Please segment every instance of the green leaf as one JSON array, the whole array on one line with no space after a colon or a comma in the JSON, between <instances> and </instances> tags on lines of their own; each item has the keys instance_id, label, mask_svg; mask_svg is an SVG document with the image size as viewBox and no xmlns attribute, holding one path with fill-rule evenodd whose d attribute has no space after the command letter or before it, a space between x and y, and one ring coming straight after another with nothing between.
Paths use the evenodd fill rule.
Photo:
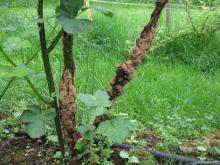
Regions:
<instances>
[{"instance_id":1,"label":"green leaf","mask_svg":"<svg viewBox=\"0 0 220 165\"><path fill-rule=\"evenodd\" d=\"M71 34L74 34L86 32L94 28L94 26L92 22L86 19L74 19L77 17L78 13L82 6L84 2L84 0L61 0L61 2L57 9L56 8L56 13L58 22L62 27L64 30L65 31Z\"/></svg>"},{"instance_id":2,"label":"green leaf","mask_svg":"<svg viewBox=\"0 0 220 165\"><path fill-rule=\"evenodd\" d=\"M101 107L109 107L111 105L111 101L109 99L109 94L108 96L107 92L98 90L99 91L96 91L94 95L97 101L97 105Z\"/></svg>"},{"instance_id":3,"label":"green leaf","mask_svg":"<svg viewBox=\"0 0 220 165\"><path fill-rule=\"evenodd\" d=\"M95 127L94 126L90 124L87 124L85 125L80 126L76 129L82 134L83 134L88 131L94 131L95 129Z\"/></svg>"},{"instance_id":4,"label":"green leaf","mask_svg":"<svg viewBox=\"0 0 220 165\"><path fill-rule=\"evenodd\" d=\"M66 33L75 34L82 33L92 30L94 28L94 24L90 21L86 19L74 19L64 15L62 15L57 17L58 23L63 27L64 31L68 32Z\"/></svg>"},{"instance_id":5,"label":"green leaf","mask_svg":"<svg viewBox=\"0 0 220 165\"><path fill-rule=\"evenodd\" d=\"M125 159L129 158L129 154L128 153L124 151L120 151L119 156L124 159Z\"/></svg>"},{"instance_id":6,"label":"green leaf","mask_svg":"<svg viewBox=\"0 0 220 165\"><path fill-rule=\"evenodd\" d=\"M37 120L39 121L35 121L29 124L27 128L27 131L31 138L38 138L43 135L45 134L45 123L41 120Z\"/></svg>"},{"instance_id":7,"label":"green leaf","mask_svg":"<svg viewBox=\"0 0 220 165\"><path fill-rule=\"evenodd\" d=\"M87 94L77 94L77 98L87 106L89 107L93 107L97 105L96 100L96 99L93 95Z\"/></svg>"},{"instance_id":8,"label":"green leaf","mask_svg":"<svg viewBox=\"0 0 220 165\"><path fill-rule=\"evenodd\" d=\"M97 133L107 137L111 142L115 143L120 143L122 142L129 137L130 133L135 129L134 125L128 121L117 117L110 119L104 122L103 122L99 125L97 129Z\"/></svg>"},{"instance_id":9,"label":"green leaf","mask_svg":"<svg viewBox=\"0 0 220 165\"><path fill-rule=\"evenodd\" d=\"M81 10L84 11L88 9L88 8L93 9L94 9L100 12L106 16L111 17L113 16L113 13L110 11L100 6L90 5L91 6L86 7L88 6L82 6Z\"/></svg>"},{"instance_id":10,"label":"green leaf","mask_svg":"<svg viewBox=\"0 0 220 165\"><path fill-rule=\"evenodd\" d=\"M85 124L87 125L83 125L78 127L78 131L80 132L83 137L84 138L88 140L92 140L94 138L95 134L95 127L94 126L90 124Z\"/></svg>"},{"instance_id":11,"label":"green leaf","mask_svg":"<svg viewBox=\"0 0 220 165\"><path fill-rule=\"evenodd\" d=\"M220 156L220 147L214 147L214 149L219 156Z\"/></svg>"},{"instance_id":12,"label":"green leaf","mask_svg":"<svg viewBox=\"0 0 220 165\"><path fill-rule=\"evenodd\" d=\"M96 108L92 108L90 112L90 115L95 118L98 116L100 116L107 113L108 112L106 108L102 107L94 107Z\"/></svg>"},{"instance_id":13,"label":"green leaf","mask_svg":"<svg viewBox=\"0 0 220 165\"><path fill-rule=\"evenodd\" d=\"M39 120L40 118L41 120L42 112L42 111L40 107L38 106L33 106L29 109L24 111L21 117L21 119L25 122L34 122Z\"/></svg>"},{"instance_id":14,"label":"green leaf","mask_svg":"<svg viewBox=\"0 0 220 165\"><path fill-rule=\"evenodd\" d=\"M59 151L58 151L54 154L53 158L58 159L62 159L62 153Z\"/></svg>"},{"instance_id":15,"label":"green leaf","mask_svg":"<svg viewBox=\"0 0 220 165\"><path fill-rule=\"evenodd\" d=\"M21 118L23 121L28 123L27 127L27 131L29 135L33 138L37 138L45 134L46 128L46 123L47 123L56 117L56 113L54 109L50 109L45 111L41 111L43 110L38 106L33 106L29 109L24 111L21 117Z\"/></svg>"},{"instance_id":16,"label":"green leaf","mask_svg":"<svg viewBox=\"0 0 220 165\"><path fill-rule=\"evenodd\" d=\"M53 120L56 116L56 113L55 109L51 108L52 109L49 109L45 111L43 111L42 116L42 118L45 122Z\"/></svg>"},{"instance_id":17,"label":"green leaf","mask_svg":"<svg viewBox=\"0 0 220 165\"><path fill-rule=\"evenodd\" d=\"M82 6L84 2L84 0L61 0L60 3L61 4L57 7L56 12L57 16L67 16L71 18L75 18L78 14L78 13Z\"/></svg>"},{"instance_id":18,"label":"green leaf","mask_svg":"<svg viewBox=\"0 0 220 165\"><path fill-rule=\"evenodd\" d=\"M203 146L198 146L197 149L198 150L202 152L206 152L208 150Z\"/></svg>"},{"instance_id":19,"label":"green leaf","mask_svg":"<svg viewBox=\"0 0 220 165\"><path fill-rule=\"evenodd\" d=\"M56 135L51 135L47 136L48 141L52 142L53 143L58 143L58 136Z\"/></svg>"},{"instance_id":20,"label":"green leaf","mask_svg":"<svg viewBox=\"0 0 220 165\"><path fill-rule=\"evenodd\" d=\"M128 163L132 163L139 164L140 163L137 157L136 156L133 156L129 157Z\"/></svg>"}]
</instances>

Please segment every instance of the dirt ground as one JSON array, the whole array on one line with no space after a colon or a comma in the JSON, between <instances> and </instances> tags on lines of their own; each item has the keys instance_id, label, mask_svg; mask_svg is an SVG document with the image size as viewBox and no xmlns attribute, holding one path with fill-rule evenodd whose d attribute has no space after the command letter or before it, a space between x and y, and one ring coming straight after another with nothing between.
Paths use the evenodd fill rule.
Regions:
<instances>
[{"instance_id":1,"label":"dirt ground","mask_svg":"<svg viewBox=\"0 0 220 165\"><path fill-rule=\"evenodd\" d=\"M45 143L43 144L40 140L36 140L34 141L25 137L16 137L14 138L9 140L3 139L0 140L0 165L45 165L52 164L56 165L60 164L58 161L51 159L52 155L56 152L56 148L52 147Z\"/></svg>"}]
</instances>

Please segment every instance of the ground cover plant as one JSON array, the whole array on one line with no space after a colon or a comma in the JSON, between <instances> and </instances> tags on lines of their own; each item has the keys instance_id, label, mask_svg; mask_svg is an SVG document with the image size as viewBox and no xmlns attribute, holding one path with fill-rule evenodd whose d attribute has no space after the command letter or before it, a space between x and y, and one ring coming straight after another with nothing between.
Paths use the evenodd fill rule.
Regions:
<instances>
[{"instance_id":1,"label":"ground cover plant","mask_svg":"<svg viewBox=\"0 0 220 165\"><path fill-rule=\"evenodd\" d=\"M76 83L70 83L77 87L77 94L78 110L77 114L68 115L68 117L76 116L79 126L77 130L70 130L79 132L81 137L79 141L70 141L69 145L77 143L76 147L69 151L77 150L78 157L86 164L103 164L112 162L121 164L126 163L156 164L154 158L147 154L145 156L135 151L122 151L118 153L123 160L114 157L111 148L112 142L122 142L135 128L139 128L127 139L127 143L153 147L160 150L193 156L203 159L219 159L219 82L219 14L214 7L196 11L185 8L173 8L171 29L167 30L165 26L165 13L162 14L156 33L155 39L148 56L137 70L136 77L125 88L125 96L120 98L116 101L112 111L107 111L106 107L111 106L108 100L108 96L105 91L115 71L115 64L122 63L127 59L134 42L142 28L146 23L153 9L144 7L102 4L107 10L100 8L103 13L111 16L113 12L115 17L107 18L94 10L93 17L96 28L88 33L73 35L73 51L76 67ZM10 138L21 133L20 130L26 130L32 138L43 136L33 143L27 142L27 148L20 151L21 155L34 145L41 146L41 153L48 149L48 145L52 146L45 160L60 159L63 151L56 147L57 141L56 130L52 120L56 115L54 104L60 105L66 108L66 102L62 103L65 93L60 86L60 93L51 88L48 95L46 80L49 76L45 76L39 47L37 23L46 27L46 36L50 45L43 49L50 53L50 63L54 77L54 88L58 89L60 85L60 76L65 73L63 67L72 70L68 54L62 57L62 44L57 44L63 32L57 24L55 18L49 18L55 14L55 8L60 3L53 1L46 3L44 19L36 19L36 13L35 8L24 8L19 4L13 8L1 7L1 32L2 52L18 64L30 63L28 67L19 64L14 70L2 57L1 64L1 81L0 85L3 92L9 80L13 78L9 89L1 94L1 138L2 146L5 147L5 138ZM107 113L110 118L96 128L92 124L96 117ZM68 20L64 23L58 19L64 30L74 34ZM124 132L121 136L111 136L113 131ZM62 101L56 101L48 107L47 103L54 99ZM68 158L74 153L66 152L64 157ZM71 103L76 101L73 96L69 93ZM78 18L85 18L86 16L83 12ZM64 133L67 127L64 120ZM87 27L94 26L88 22ZM203 14L207 14L208 18L204 18ZM72 44L63 51L70 49ZM5 163L11 158L5 158ZM167 164L172 164L172 161L167 161ZM66 81L63 76L64 87ZM25 122L29 123L25 129ZM72 39L68 36L70 44ZM66 140L68 133L64 134ZM43 142L45 146L38 144ZM126 128L117 127L119 125Z\"/></svg>"}]
</instances>

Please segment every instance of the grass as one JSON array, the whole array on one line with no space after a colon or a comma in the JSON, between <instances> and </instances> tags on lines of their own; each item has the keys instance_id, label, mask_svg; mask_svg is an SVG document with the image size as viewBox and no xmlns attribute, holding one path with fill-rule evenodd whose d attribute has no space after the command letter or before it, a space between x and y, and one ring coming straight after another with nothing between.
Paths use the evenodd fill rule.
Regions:
<instances>
[{"instance_id":1,"label":"grass","mask_svg":"<svg viewBox=\"0 0 220 165\"><path fill-rule=\"evenodd\" d=\"M205 72L199 67L207 66L207 63L201 63L201 53L204 58L202 62L210 60L218 62L220 53L219 46L220 42L219 38L220 34L217 31L212 37L205 37L204 43L197 39L195 35L188 35L182 38L178 38L164 47L154 52L150 53L148 57L138 69L136 74L136 78L126 86L124 96L119 98L115 106L115 111L129 114L130 118L140 121L148 130L151 129L155 131L159 134L163 131L179 139L188 137L193 138L203 135L207 130L220 129L219 121L220 123L220 72L218 63L215 65L210 65L212 72ZM98 89L107 90L115 71L115 65L124 62L129 55L129 51L140 31L147 21L153 8L110 5L103 5L108 8L115 14L113 18L106 18L100 14L93 12L93 17L97 27L95 30L87 34L74 36L74 54L77 64L76 81L77 87L77 91L83 93L92 93ZM19 63L31 56L38 46L36 32L37 32L35 15L36 13L35 8L22 8L17 7L10 9L2 9L0 19L0 25L5 26L12 24L17 27L19 31L7 33L6 36L22 36L29 31L33 33L29 38L33 44L32 48L21 53L11 54L11 57ZM35 103L40 104L35 96L24 80L20 79L13 83L11 87L4 97L0 102L1 109L12 109L25 100L30 104ZM43 95L47 95L46 81L40 56L40 54L29 66L37 76L30 75L36 85ZM177 8L172 10L172 24L171 33L177 33L181 30L189 29L189 21L186 13L184 9ZM61 45L51 54L51 62L53 67L54 77L58 85L62 69L62 65ZM168 34L165 27L165 14L163 13L159 24L155 43L165 39ZM54 15L54 9L51 5L45 8L46 16ZM0 89L3 89L8 80L0 80ZM47 32L51 29L50 24L54 24L53 18L48 25ZM199 26L202 22L202 18L198 16L198 22ZM0 63L6 63L2 59ZM200 62L195 63L196 59ZM197 12L199 15L202 11Z\"/></svg>"}]
</instances>

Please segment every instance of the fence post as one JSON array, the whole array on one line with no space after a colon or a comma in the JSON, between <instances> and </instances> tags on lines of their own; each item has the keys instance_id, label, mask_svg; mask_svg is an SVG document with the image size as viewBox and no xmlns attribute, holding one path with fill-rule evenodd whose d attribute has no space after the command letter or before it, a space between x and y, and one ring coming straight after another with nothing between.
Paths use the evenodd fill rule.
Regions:
<instances>
[{"instance_id":1,"label":"fence post","mask_svg":"<svg viewBox=\"0 0 220 165\"><path fill-rule=\"evenodd\" d=\"M167 31L170 31L171 25L171 9L170 0L168 0L168 3L166 5L166 25Z\"/></svg>"},{"instance_id":2,"label":"fence post","mask_svg":"<svg viewBox=\"0 0 220 165\"><path fill-rule=\"evenodd\" d=\"M92 18L91 9L89 8L90 4L89 0L85 0L85 4L87 8L87 16L90 21L92 21Z\"/></svg>"}]
</instances>

